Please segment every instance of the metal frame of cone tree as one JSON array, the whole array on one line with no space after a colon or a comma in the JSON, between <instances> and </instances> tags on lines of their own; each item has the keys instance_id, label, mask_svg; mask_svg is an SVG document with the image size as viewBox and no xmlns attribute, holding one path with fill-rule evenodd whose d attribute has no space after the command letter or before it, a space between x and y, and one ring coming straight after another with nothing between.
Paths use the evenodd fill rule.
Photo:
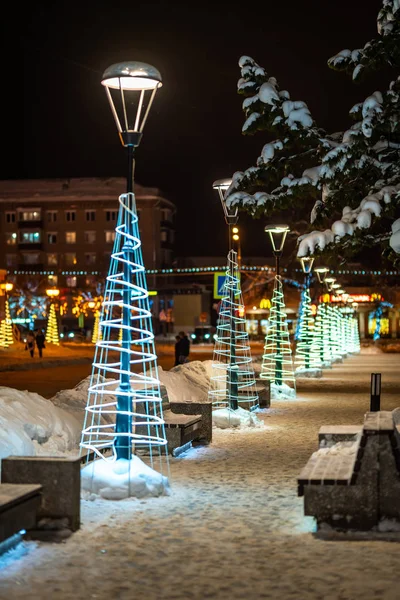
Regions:
<instances>
[{"instance_id":1,"label":"metal frame of cone tree","mask_svg":"<svg viewBox=\"0 0 400 600\"><path fill-rule=\"evenodd\" d=\"M320 360L313 343L315 332L315 327L314 318L312 314L310 293L308 285L306 285L304 293L304 314L303 323L299 334L299 338L296 346L295 359L295 376L309 375L313 374L317 376L321 374Z\"/></svg>"},{"instance_id":2,"label":"metal frame of cone tree","mask_svg":"<svg viewBox=\"0 0 400 600\"><path fill-rule=\"evenodd\" d=\"M47 343L51 343L55 345L59 345L60 344L58 324L56 312L54 303L52 302L50 306L50 309L47 323L46 334L45 339Z\"/></svg>"},{"instance_id":3,"label":"metal frame of cone tree","mask_svg":"<svg viewBox=\"0 0 400 600\"><path fill-rule=\"evenodd\" d=\"M353 316L351 321L352 323L352 336L354 352L359 353L361 349L360 338L359 331L357 313L356 316Z\"/></svg>"},{"instance_id":4,"label":"metal frame of cone tree","mask_svg":"<svg viewBox=\"0 0 400 600\"><path fill-rule=\"evenodd\" d=\"M331 366L330 328L328 312L326 303L320 302L317 308L317 312L314 325L313 350L318 355L319 359L318 363L321 368L330 368Z\"/></svg>"},{"instance_id":5,"label":"metal frame of cone tree","mask_svg":"<svg viewBox=\"0 0 400 600\"><path fill-rule=\"evenodd\" d=\"M306 286L305 285L302 289L300 296L300 299L298 311L298 318L295 331L294 340L297 342L300 336L304 320L304 307L306 290Z\"/></svg>"},{"instance_id":6,"label":"metal frame of cone tree","mask_svg":"<svg viewBox=\"0 0 400 600\"><path fill-rule=\"evenodd\" d=\"M329 332L329 341L331 358L331 362L333 363L342 361L342 356L339 348L340 344L339 336L338 323L337 307L332 304L334 303L330 302L327 305L328 314Z\"/></svg>"},{"instance_id":7,"label":"metal frame of cone tree","mask_svg":"<svg viewBox=\"0 0 400 600\"><path fill-rule=\"evenodd\" d=\"M271 304L269 325L265 341L260 378L269 380L271 383L271 398L275 396L275 400L279 396L292 398L296 398L296 384L295 380L292 356L292 352L286 316L282 281L281 276L275 276L274 289Z\"/></svg>"},{"instance_id":8,"label":"metal frame of cone tree","mask_svg":"<svg viewBox=\"0 0 400 600\"><path fill-rule=\"evenodd\" d=\"M149 462L152 468L162 471L168 463L167 443L162 408L162 401L148 293L134 193L126 193L119 197L119 212L114 245L106 285L100 322L101 339L97 340L80 447L87 451L88 461L91 454L109 461L124 459L130 461L135 455L139 455ZM104 458L103 453L106 449L111 452L111 457ZM120 422L121 415L128 418Z\"/></svg>"},{"instance_id":9,"label":"metal frame of cone tree","mask_svg":"<svg viewBox=\"0 0 400 600\"><path fill-rule=\"evenodd\" d=\"M228 264L219 313L208 395L213 405L213 410L224 408L236 410L240 407L251 410L257 409L259 403L248 335L246 327L246 318L241 287L236 251L230 250L228 256Z\"/></svg>"}]
</instances>

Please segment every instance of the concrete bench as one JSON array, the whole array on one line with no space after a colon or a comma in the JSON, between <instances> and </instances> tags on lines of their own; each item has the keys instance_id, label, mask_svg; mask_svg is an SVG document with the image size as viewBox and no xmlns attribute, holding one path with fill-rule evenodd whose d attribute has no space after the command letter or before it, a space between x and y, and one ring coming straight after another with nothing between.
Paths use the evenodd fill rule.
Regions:
<instances>
[{"instance_id":1,"label":"concrete bench","mask_svg":"<svg viewBox=\"0 0 400 600\"><path fill-rule=\"evenodd\" d=\"M366 413L363 426L354 428L334 427L320 431L319 437L322 442L329 441L328 448L321 445L319 450L312 455L298 477L298 496L304 496L304 514L316 518L318 528L323 523L327 523L335 530L369 530L377 527L380 521L385 520L395 521L400 524L400 435L399 426L394 421L394 414L388 411Z\"/></svg>"},{"instance_id":2,"label":"concrete bench","mask_svg":"<svg viewBox=\"0 0 400 600\"><path fill-rule=\"evenodd\" d=\"M0 484L0 543L10 538L22 530L28 530L35 526L37 517L37 513L41 504L42 494L42 486L38 484Z\"/></svg>"},{"instance_id":3,"label":"concrete bench","mask_svg":"<svg viewBox=\"0 0 400 600\"><path fill-rule=\"evenodd\" d=\"M202 418L201 414L190 415L184 414L178 414L168 409L163 411L163 415L165 423L165 431L168 444L168 452L174 456L176 456L186 448L187 448L190 443L199 438Z\"/></svg>"}]
</instances>

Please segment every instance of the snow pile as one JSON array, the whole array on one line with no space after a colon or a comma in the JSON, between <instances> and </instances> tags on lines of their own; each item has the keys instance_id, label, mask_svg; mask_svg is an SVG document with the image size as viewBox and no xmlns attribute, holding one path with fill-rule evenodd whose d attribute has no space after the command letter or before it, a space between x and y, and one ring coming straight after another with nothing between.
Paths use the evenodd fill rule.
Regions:
<instances>
[{"instance_id":1,"label":"snow pile","mask_svg":"<svg viewBox=\"0 0 400 600\"><path fill-rule=\"evenodd\" d=\"M169 479L155 471L147 465L137 456L133 456L131 460L119 459L118 461L106 459L98 459L85 466L81 471L81 485L82 495L84 499L94 500L97 496L110 500L119 500L131 497L142 498L151 496L156 497L169 494Z\"/></svg>"},{"instance_id":2,"label":"snow pile","mask_svg":"<svg viewBox=\"0 0 400 600\"><path fill-rule=\"evenodd\" d=\"M164 371L160 366L158 372L160 382L166 387L168 394L169 402L204 402L208 401L208 393L212 368L212 360L206 361L194 361L181 365L175 367L168 371ZM222 370L219 374L223 374Z\"/></svg>"},{"instance_id":3,"label":"snow pile","mask_svg":"<svg viewBox=\"0 0 400 600\"><path fill-rule=\"evenodd\" d=\"M392 224L391 229L392 231L389 242L390 247L397 253L400 253L400 219L396 219Z\"/></svg>"},{"instance_id":4,"label":"snow pile","mask_svg":"<svg viewBox=\"0 0 400 600\"><path fill-rule=\"evenodd\" d=\"M283 383L279 385L271 381L271 400L292 400L296 399L296 390L287 385L288 384Z\"/></svg>"},{"instance_id":5,"label":"snow pile","mask_svg":"<svg viewBox=\"0 0 400 600\"><path fill-rule=\"evenodd\" d=\"M57 455L75 451L79 443L81 431L81 423L74 415L54 405L51 401L44 398L38 394L6 387L0 387L0 459L10 455L30 456L39 455Z\"/></svg>"},{"instance_id":6,"label":"snow pile","mask_svg":"<svg viewBox=\"0 0 400 600\"><path fill-rule=\"evenodd\" d=\"M322 376L322 369L318 368L311 368L298 367L295 371L295 377L298 378L302 377L313 378L321 378Z\"/></svg>"},{"instance_id":7,"label":"snow pile","mask_svg":"<svg viewBox=\"0 0 400 600\"><path fill-rule=\"evenodd\" d=\"M339 455L344 456L353 456L357 454L359 446L357 436L354 436L355 440L351 441L338 442L334 444L327 446L321 446L317 451L312 454L312 458L317 458L322 455L326 455L335 456Z\"/></svg>"},{"instance_id":8,"label":"snow pile","mask_svg":"<svg viewBox=\"0 0 400 600\"><path fill-rule=\"evenodd\" d=\"M235 428L245 429L244 428L264 427L264 422L257 417L254 413L240 407L236 410L229 408L225 408L214 410L212 413L212 418L213 426L220 429Z\"/></svg>"}]
</instances>

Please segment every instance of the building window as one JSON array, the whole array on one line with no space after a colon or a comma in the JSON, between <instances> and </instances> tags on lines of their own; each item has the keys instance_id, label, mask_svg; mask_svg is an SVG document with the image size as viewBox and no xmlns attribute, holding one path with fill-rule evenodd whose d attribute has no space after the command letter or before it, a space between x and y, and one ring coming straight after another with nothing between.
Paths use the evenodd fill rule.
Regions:
<instances>
[{"instance_id":1,"label":"building window","mask_svg":"<svg viewBox=\"0 0 400 600\"><path fill-rule=\"evenodd\" d=\"M48 244L56 244L57 242L57 233L53 232L47 234L47 238Z\"/></svg>"},{"instance_id":2,"label":"building window","mask_svg":"<svg viewBox=\"0 0 400 600\"><path fill-rule=\"evenodd\" d=\"M56 275L49 275L48 278L48 284L52 286L57 286L58 282L58 276Z\"/></svg>"},{"instance_id":3,"label":"building window","mask_svg":"<svg viewBox=\"0 0 400 600\"><path fill-rule=\"evenodd\" d=\"M6 266L9 267L16 266L17 262L17 255L15 254L6 254Z\"/></svg>"},{"instance_id":4,"label":"building window","mask_svg":"<svg viewBox=\"0 0 400 600\"><path fill-rule=\"evenodd\" d=\"M67 266L71 266L76 265L77 262L76 257L76 253L66 253L65 256L65 263Z\"/></svg>"},{"instance_id":5,"label":"building window","mask_svg":"<svg viewBox=\"0 0 400 600\"><path fill-rule=\"evenodd\" d=\"M67 288L68 287L77 287L77 277L75 276L68 276L66 279Z\"/></svg>"},{"instance_id":6,"label":"building window","mask_svg":"<svg viewBox=\"0 0 400 600\"><path fill-rule=\"evenodd\" d=\"M85 217L87 222L94 222L96 219L96 211L94 210L86 210L85 213Z\"/></svg>"},{"instance_id":7,"label":"building window","mask_svg":"<svg viewBox=\"0 0 400 600\"><path fill-rule=\"evenodd\" d=\"M66 211L66 221L69 222L75 222L76 218L76 211L74 210L70 210Z\"/></svg>"},{"instance_id":8,"label":"building window","mask_svg":"<svg viewBox=\"0 0 400 600\"><path fill-rule=\"evenodd\" d=\"M111 221L115 222L117 218L117 210L106 210L106 221Z\"/></svg>"},{"instance_id":9,"label":"building window","mask_svg":"<svg viewBox=\"0 0 400 600\"><path fill-rule=\"evenodd\" d=\"M167 230L161 230L160 238L162 242L167 242L168 240L168 234Z\"/></svg>"},{"instance_id":10,"label":"building window","mask_svg":"<svg viewBox=\"0 0 400 600\"><path fill-rule=\"evenodd\" d=\"M96 232L94 231L85 231L84 234L84 239L85 243L92 244L96 242Z\"/></svg>"},{"instance_id":11,"label":"building window","mask_svg":"<svg viewBox=\"0 0 400 600\"><path fill-rule=\"evenodd\" d=\"M20 242L23 243L31 243L29 244L36 243L40 243L41 241L41 236L40 232L20 232Z\"/></svg>"},{"instance_id":12,"label":"building window","mask_svg":"<svg viewBox=\"0 0 400 600\"><path fill-rule=\"evenodd\" d=\"M95 265L96 263L96 253L85 253L85 264L88 265Z\"/></svg>"},{"instance_id":13,"label":"building window","mask_svg":"<svg viewBox=\"0 0 400 600\"><path fill-rule=\"evenodd\" d=\"M39 263L40 257L39 253L23 253L22 255L23 263L27 265L38 265Z\"/></svg>"},{"instance_id":14,"label":"building window","mask_svg":"<svg viewBox=\"0 0 400 600\"><path fill-rule=\"evenodd\" d=\"M50 222L56 222L57 220L57 211L55 210L51 210L47 211L47 221Z\"/></svg>"},{"instance_id":15,"label":"building window","mask_svg":"<svg viewBox=\"0 0 400 600\"><path fill-rule=\"evenodd\" d=\"M67 244L75 244L76 242L76 232L65 232L65 240Z\"/></svg>"},{"instance_id":16,"label":"building window","mask_svg":"<svg viewBox=\"0 0 400 600\"><path fill-rule=\"evenodd\" d=\"M15 245L17 240L17 235L16 233L6 232L5 235L6 244L9 245Z\"/></svg>"},{"instance_id":17,"label":"building window","mask_svg":"<svg viewBox=\"0 0 400 600\"><path fill-rule=\"evenodd\" d=\"M57 254L52 253L48 253L50 254L47 254L47 263L50 267L50 265L56 266L58 263Z\"/></svg>"},{"instance_id":18,"label":"building window","mask_svg":"<svg viewBox=\"0 0 400 600\"><path fill-rule=\"evenodd\" d=\"M172 222L172 210L167 208L164 208L160 210L161 218L161 220L168 221Z\"/></svg>"},{"instance_id":19,"label":"building window","mask_svg":"<svg viewBox=\"0 0 400 600\"><path fill-rule=\"evenodd\" d=\"M97 282L97 280L96 276L90 275L91 276L86 276L85 281L85 285L89 287L95 287Z\"/></svg>"},{"instance_id":20,"label":"building window","mask_svg":"<svg viewBox=\"0 0 400 600\"><path fill-rule=\"evenodd\" d=\"M111 231L105 231L105 239L106 243L113 243L115 239L115 231L113 230Z\"/></svg>"},{"instance_id":21,"label":"building window","mask_svg":"<svg viewBox=\"0 0 400 600\"><path fill-rule=\"evenodd\" d=\"M6 219L6 223L15 223L16 221L16 213L14 212L6 212L5 215Z\"/></svg>"},{"instance_id":22,"label":"building window","mask_svg":"<svg viewBox=\"0 0 400 600\"><path fill-rule=\"evenodd\" d=\"M19 213L19 221L40 221L41 219L41 213L40 209L33 209L29 210L20 210Z\"/></svg>"}]
</instances>

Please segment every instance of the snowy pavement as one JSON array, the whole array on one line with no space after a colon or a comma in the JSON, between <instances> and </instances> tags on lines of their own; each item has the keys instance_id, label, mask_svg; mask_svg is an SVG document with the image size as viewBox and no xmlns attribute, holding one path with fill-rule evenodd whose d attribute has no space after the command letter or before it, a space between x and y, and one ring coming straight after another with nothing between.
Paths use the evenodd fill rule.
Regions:
<instances>
[{"instance_id":1,"label":"snowy pavement","mask_svg":"<svg viewBox=\"0 0 400 600\"><path fill-rule=\"evenodd\" d=\"M318 429L322 425L361 424L369 405L369 372L382 372L382 409L390 410L400 405L400 396L395 390L400 381L400 354L363 354L336 365L321 380L299 382L298 399L289 401L274 401L271 410L257 415L265 421L265 428L214 431L213 443L208 447L199 447L178 458L170 460L171 495L141 500L128 499L117 502L102 500L82 501L82 528L63 544L24 542L24 556L17 554L0 561L0 599L79 600L94 598L102 600L162 599L195 600L206 598L255 600L259 598L309 600L398 599L397 577L400 554L400 544L372 538L359 541L324 539L314 533L314 520L303 516L303 499L297 497L297 475L317 446Z\"/></svg>"}]
</instances>

